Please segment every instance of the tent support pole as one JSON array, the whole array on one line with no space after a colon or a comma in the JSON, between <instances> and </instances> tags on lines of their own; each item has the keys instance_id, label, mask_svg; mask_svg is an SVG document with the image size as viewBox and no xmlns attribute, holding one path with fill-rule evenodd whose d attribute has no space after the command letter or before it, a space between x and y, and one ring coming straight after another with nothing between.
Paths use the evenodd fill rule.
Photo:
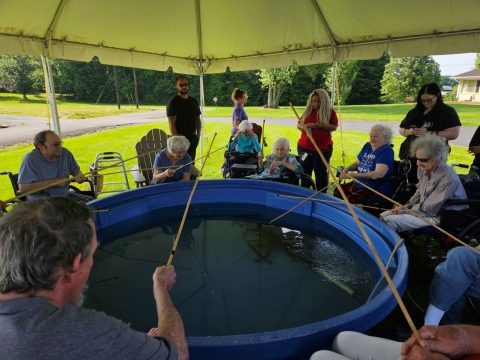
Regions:
<instances>
[{"instance_id":1,"label":"tent support pole","mask_svg":"<svg viewBox=\"0 0 480 360\"><path fill-rule=\"evenodd\" d=\"M336 81L337 71L337 62L335 59L333 63L332 74L332 83L331 96L330 100L331 102L331 107L334 108L335 102Z\"/></svg>"},{"instance_id":2,"label":"tent support pole","mask_svg":"<svg viewBox=\"0 0 480 360\"><path fill-rule=\"evenodd\" d=\"M53 122L54 132L61 138L61 131L56 100L55 95L55 91L52 71L48 48L45 48L44 55L42 57L42 61L45 65L44 67L46 83L46 89L51 113Z\"/></svg>"},{"instance_id":3,"label":"tent support pole","mask_svg":"<svg viewBox=\"0 0 480 360\"><path fill-rule=\"evenodd\" d=\"M204 123L205 103L204 89L203 74L203 67L202 65L202 70L200 73L200 97L201 117L201 132L199 140L200 140L200 158L203 159L204 129ZM204 159L200 161L203 163Z\"/></svg>"}]
</instances>

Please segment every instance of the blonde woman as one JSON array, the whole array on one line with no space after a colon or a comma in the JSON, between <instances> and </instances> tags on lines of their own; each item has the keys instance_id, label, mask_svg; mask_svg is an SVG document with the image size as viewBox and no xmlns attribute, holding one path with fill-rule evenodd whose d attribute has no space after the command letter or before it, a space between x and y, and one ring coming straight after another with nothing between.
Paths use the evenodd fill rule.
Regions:
<instances>
[{"instance_id":1,"label":"blonde woman","mask_svg":"<svg viewBox=\"0 0 480 360\"><path fill-rule=\"evenodd\" d=\"M333 149L333 142L331 132L336 130L338 126L338 121L336 113L330 104L330 99L328 93L323 89L317 89L310 94L307 103L305 111L302 116L302 120L325 158L329 163ZM299 155L306 153L309 155L305 159L302 164L305 174L311 176L313 170L315 173L316 186L318 190L323 189L324 193L328 184L328 169L324 164L313 143L308 137L300 123L296 126L302 133L297 145L297 150Z\"/></svg>"}]
</instances>

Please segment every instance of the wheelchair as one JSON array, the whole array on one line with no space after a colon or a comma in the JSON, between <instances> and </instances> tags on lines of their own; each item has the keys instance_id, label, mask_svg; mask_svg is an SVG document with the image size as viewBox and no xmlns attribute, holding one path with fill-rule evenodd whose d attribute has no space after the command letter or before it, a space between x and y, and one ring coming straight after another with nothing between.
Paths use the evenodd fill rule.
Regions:
<instances>
[{"instance_id":1,"label":"wheelchair","mask_svg":"<svg viewBox=\"0 0 480 360\"><path fill-rule=\"evenodd\" d=\"M440 222L439 227L460 240L469 245L475 247L480 244L480 180L474 179L468 175L458 175L467 194L467 199L459 200L447 200L440 211ZM461 245L449 236L439 231L432 226L426 226L409 232L405 232L400 234L406 242L415 247L426 250L427 254L427 268L433 268L446 258L448 252L454 247ZM463 210L452 210L448 208L454 205L468 205L469 207Z\"/></svg>"},{"instance_id":2,"label":"wheelchair","mask_svg":"<svg viewBox=\"0 0 480 360\"><path fill-rule=\"evenodd\" d=\"M243 178L254 171L258 169L258 157L256 152L241 152L234 150L227 150L224 156L225 160L223 166L222 165L223 178ZM255 123L251 123L253 131L262 145L262 149L267 146L265 137L262 138L263 128ZM229 141L229 146L233 139L233 136L230 136Z\"/></svg>"},{"instance_id":3,"label":"wheelchair","mask_svg":"<svg viewBox=\"0 0 480 360\"><path fill-rule=\"evenodd\" d=\"M408 181L408 174L410 169L409 162L394 160L394 168L391 176L377 179L373 182L370 180L365 184L375 190L379 188L386 182L391 182L392 192L389 194L385 194L393 200L403 205L412 197L416 190L415 184L410 184ZM369 190L359 192L360 200L354 203L362 205L363 210L377 217L385 210L392 208L392 202L376 194ZM337 177L339 177L339 170L337 173Z\"/></svg>"},{"instance_id":4,"label":"wheelchair","mask_svg":"<svg viewBox=\"0 0 480 360\"><path fill-rule=\"evenodd\" d=\"M269 181L286 183L304 187L316 191L317 189L315 183L312 178L312 177L304 173L303 172L300 176L293 171L287 168L284 168L282 173L279 178L275 178L265 177L267 178L259 177L254 179L258 180ZM299 155L294 155L299 164L302 166L304 159L309 155L306 153ZM252 169L246 176L256 175L260 175L262 173L262 169L256 168L258 169Z\"/></svg>"},{"instance_id":5,"label":"wheelchair","mask_svg":"<svg viewBox=\"0 0 480 360\"><path fill-rule=\"evenodd\" d=\"M89 184L91 190L81 190L75 186L70 184L69 187L70 192L74 192L83 195L91 197L95 199L97 198L92 182L86 178L85 182ZM1 171L0 175L8 175L13 191L15 195L20 195L21 193L19 189L18 182L18 174L14 174L8 171ZM18 199L15 199L14 202L7 204L9 205L13 205L16 203L27 201L27 197L23 196ZM50 195L45 191L41 191L37 194L42 194L48 196Z\"/></svg>"}]
</instances>

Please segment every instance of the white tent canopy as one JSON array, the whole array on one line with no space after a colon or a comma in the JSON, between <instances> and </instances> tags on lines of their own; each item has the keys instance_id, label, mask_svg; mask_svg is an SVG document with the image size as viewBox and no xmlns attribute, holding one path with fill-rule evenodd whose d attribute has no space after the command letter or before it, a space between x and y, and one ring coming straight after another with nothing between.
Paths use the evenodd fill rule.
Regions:
<instances>
[{"instance_id":1,"label":"white tent canopy","mask_svg":"<svg viewBox=\"0 0 480 360\"><path fill-rule=\"evenodd\" d=\"M176 73L222 73L228 66L233 71L288 66L293 58L301 65L339 61L378 58L388 49L394 57L447 54L469 52L480 52L480 0L397 1L381 0L178 0L139 0L135 1L113 0L1 0L0 5L0 54L45 55L44 48L48 49L51 57L89 62L95 55L105 64L166 71L170 65Z\"/></svg>"}]
</instances>

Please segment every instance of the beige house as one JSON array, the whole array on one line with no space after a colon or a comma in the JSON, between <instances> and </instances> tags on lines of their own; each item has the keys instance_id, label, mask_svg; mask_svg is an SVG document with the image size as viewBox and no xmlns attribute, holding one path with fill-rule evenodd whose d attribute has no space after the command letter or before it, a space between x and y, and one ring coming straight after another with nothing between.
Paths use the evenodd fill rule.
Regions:
<instances>
[{"instance_id":1,"label":"beige house","mask_svg":"<svg viewBox=\"0 0 480 360\"><path fill-rule=\"evenodd\" d=\"M457 101L467 101L476 102L480 103L480 94L479 90L480 84L480 69L475 69L468 72L451 77L459 83L456 97Z\"/></svg>"}]
</instances>

